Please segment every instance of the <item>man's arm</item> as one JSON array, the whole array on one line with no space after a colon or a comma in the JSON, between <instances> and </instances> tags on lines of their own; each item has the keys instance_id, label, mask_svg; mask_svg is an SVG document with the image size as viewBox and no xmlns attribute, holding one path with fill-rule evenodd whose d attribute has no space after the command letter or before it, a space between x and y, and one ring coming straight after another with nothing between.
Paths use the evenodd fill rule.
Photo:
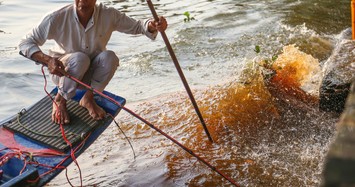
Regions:
<instances>
[{"instance_id":1,"label":"man's arm","mask_svg":"<svg viewBox=\"0 0 355 187\"><path fill-rule=\"evenodd\" d=\"M52 57L49 57L51 56L45 54L41 51L36 51L38 52L33 53L30 58L37 62L39 62L46 66L48 66L48 62L50 61Z\"/></svg>"},{"instance_id":2,"label":"man's arm","mask_svg":"<svg viewBox=\"0 0 355 187\"><path fill-rule=\"evenodd\" d=\"M20 41L19 46L20 51L26 56L34 60L43 64L48 67L49 72L56 75L60 76L64 75L61 72L65 69L62 63L57 59L47 55L43 53L39 47L40 46L44 44L47 40L47 39L51 38L50 32L51 26L51 15L47 15L41 22L39 25L34 28Z\"/></svg>"},{"instance_id":3,"label":"man's arm","mask_svg":"<svg viewBox=\"0 0 355 187\"><path fill-rule=\"evenodd\" d=\"M38 47L43 45L51 36L52 31L51 30L52 15L50 14L43 18L43 20L26 35L22 38L19 44L19 48L22 53L29 58L31 58L33 54L42 50Z\"/></svg>"},{"instance_id":4,"label":"man's arm","mask_svg":"<svg viewBox=\"0 0 355 187\"><path fill-rule=\"evenodd\" d=\"M166 29L167 25L167 23L164 17L160 17L160 20L157 22L153 19L142 21L144 20L136 20L117 10L112 8L111 10L110 8L111 14L109 15L113 15L114 26L114 30L125 33L130 34L144 34L149 38L153 40L154 40L157 35L157 31L162 31Z\"/></svg>"}]
</instances>

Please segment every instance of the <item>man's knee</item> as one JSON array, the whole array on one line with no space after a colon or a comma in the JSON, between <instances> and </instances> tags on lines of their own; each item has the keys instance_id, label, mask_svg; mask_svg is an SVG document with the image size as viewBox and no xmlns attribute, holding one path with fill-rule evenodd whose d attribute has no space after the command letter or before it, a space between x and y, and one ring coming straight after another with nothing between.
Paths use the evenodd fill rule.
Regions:
<instances>
[{"instance_id":1,"label":"man's knee","mask_svg":"<svg viewBox=\"0 0 355 187\"><path fill-rule=\"evenodd\" d=\"M74 53L67 54L58 59L63 62L63 63L68 73L72 76L80 80L84 77L85 74L88 70L90 66L90 58L84 53L80 52L76 52ZM68 99L72 98L75 94L76 89L78 84L74 81L68 78L64 77L59 77L55 75L52 75L52 79L54 83L58 86L60 94L66 99Z\"/></svg>"},{"instance_id":2,"label":"man's knee","mask_svg":"<svg viewBox=\"0 0 355 187\"><path fill-rule=\"evenodd\" d=\"M111 68L116 69L119 65L119 59L116 54L112 51L111 50L107 50L102 52L96 57L95 57L94 61L95 61L102 66L108 66L106 67Z\"/></svg>"},{"instance_id":3,"label":"man's knee","mask_svg":"<svg viewBox=\"0 0 355 187\"><path fill-rule=\"evenodd\" d=\"M90 66L90 60L89 56L84 53L80 52L75 52L70 55L68 59L67 65L69 69L82 70L84 70L85 73L87 70Z\"/></svg>"},{"instance_id":4,"label":"man's knee","mask_svg":"<svg viewBox=\"0 0 355 187\"><path fill-rule=\"evenodd\" d=\"M93 69L93 74L91 82L91 86L100 91L101 91L105 88L108 83L112 78L119 65L119 60L115 53L112 51L105 51L101 53L96 57L95 57L92 63Z\"/></svg>"}]
</instances>

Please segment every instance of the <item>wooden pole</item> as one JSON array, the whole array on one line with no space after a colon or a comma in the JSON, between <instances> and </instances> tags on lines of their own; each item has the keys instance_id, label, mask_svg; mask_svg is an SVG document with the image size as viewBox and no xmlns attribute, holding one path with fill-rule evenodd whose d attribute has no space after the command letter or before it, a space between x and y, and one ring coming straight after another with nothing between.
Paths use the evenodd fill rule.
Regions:
<instances>
[{"instance_id":1,"label":"wooden pole","mask_svg":"<svg viewBox=\"0 0 355 187\"><path fill-rule=\"evenodd\" d=\"M202 116L189 86L181 68L173 50L167 37L164 31L160 32L163 39L176 68L183 83L191 101L200 120L201 124L202 124L206 134L207 134L209 141L213 142L213 141ZM159 19L151 0L147 0L148 5L151 11L153 16L156 21L159 21Z\"/></svg>"}]
</instances>

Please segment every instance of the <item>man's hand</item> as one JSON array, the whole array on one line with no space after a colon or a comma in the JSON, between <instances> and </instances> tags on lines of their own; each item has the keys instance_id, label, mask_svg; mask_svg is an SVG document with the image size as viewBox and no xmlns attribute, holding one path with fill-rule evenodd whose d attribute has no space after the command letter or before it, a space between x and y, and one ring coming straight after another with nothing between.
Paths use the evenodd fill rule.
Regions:
<instances>
[{"instance_id":1,"label":"man's hand","mask_svg":"<svg viewBox=\"0 0 355 187\"><path fill-rule=\"evenodd\" d=\"M65 68L62 62L56 58L51 57L47 55L40 51L39 51L35 53L30 57L36 61L41 63L45 65L48 69L50 73L55 75L60 76L60 77L65 75Z\"/></svg>"},{"instance_id":2,"label":"man's hand","mask_svg":"<svg viewBox=\"0 0 355 187\"><path fill-rule=\"evenodd\" d=\"M166 20L163 16L159 16L159 21L156 21L153 19L149 21L148 28L149 32L153 33L157 31L162 32L164 32L167 28L168 25Z\"/></svg>"},{"instance_id":3,"label":"man's hand","mask_svg":"<svg viewBox=\"0 0 355 187\"><path fill-rule=\"evenodd\" d=\"M51 57L49 61L47 62L47 66L50 73L56 75L60 76L60 77L65 75L65 68L62 62L60 61L56 58Z\"/></svg>"}]
</instances>

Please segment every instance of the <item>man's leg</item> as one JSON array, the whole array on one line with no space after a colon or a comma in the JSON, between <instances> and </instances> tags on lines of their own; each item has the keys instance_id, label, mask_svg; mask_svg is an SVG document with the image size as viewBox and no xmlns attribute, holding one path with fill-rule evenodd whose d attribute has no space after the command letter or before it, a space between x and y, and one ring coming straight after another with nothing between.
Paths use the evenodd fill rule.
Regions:
<instances>
[{"instance_id":1,"label":"man's leg","mask_svg":"<svg viewBox=\"0 0 355 187\"><path fill-rule=\"evenodd\" d=\"M56 84L58 88L58 92L55 98L55 103L53 103L52 121L58 124L65 124L70 122L66 104L67 100L71 99L76 94L77 83L66 77L59 77L55 75L52 75L52 81ZM79 52L68 54L58 59L63 62L66 71L72 76L80 80L81 80L90 67L90 58L86 54Z\"/></svg>"},{"instance_id":2,"label":"man's leg","mask_svg":"<svg viewBox=\"0 0 355 187\"><path fill-rule=\"evenodd\" d=\"M119 65L119 60L115 53L111 51L103 51L93 59L91 63L91 86L98 91L102 92L112 78L116 70ZM80 101L80 105L88 109L90 115L96 120L102 119L105 117L106 113L102 108L98 106L94 100L94 95L92 91L87 91L83 97Z\"/></svg>"}]
</instances>

